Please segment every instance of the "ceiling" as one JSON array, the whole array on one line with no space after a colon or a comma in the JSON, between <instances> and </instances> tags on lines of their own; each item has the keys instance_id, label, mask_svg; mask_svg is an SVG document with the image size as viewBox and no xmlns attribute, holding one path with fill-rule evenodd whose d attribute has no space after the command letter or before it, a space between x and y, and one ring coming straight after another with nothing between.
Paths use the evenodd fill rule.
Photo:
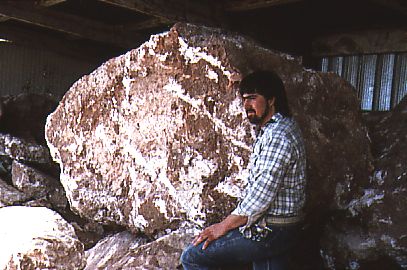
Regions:
<instances>
[{"instance_id":1,"label":"ceiling","mask_svg":"<svg viewBox=\"0 0 407 270\"><path fill-rule=\"evenodd\" d=\"M377 29L407 29L407 1L403 0L35 0L16 0L10 1L0 0L0 38L25 46L38 47L90 61L99 62L138 46L148 39L150 35L168 30L175 22L181 21L220 27L247 35L259 41L266 47L311 59L313 54L312 42L316 39L331 34Z\"/></svg>"}]
</instances>

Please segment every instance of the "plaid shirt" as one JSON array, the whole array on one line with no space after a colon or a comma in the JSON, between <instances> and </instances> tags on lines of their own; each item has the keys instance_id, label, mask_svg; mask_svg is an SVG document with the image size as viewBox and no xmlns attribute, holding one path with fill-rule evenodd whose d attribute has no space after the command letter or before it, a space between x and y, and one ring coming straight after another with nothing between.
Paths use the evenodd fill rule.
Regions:
<instances>
[{"instance_id":1,"label":"plaid shirt","mask_svg":"<svg viewBox=\"0 0 407 270\"><path fill-rule=\"evenodd\" d=\"M245 195L242 200L232 214L249 217L246 226L250 226L266 213L273 216L281 216L283 217L300 215L305 201L305 177L306 162L304 144L299 128L294 120L288 117L283 117L280 113L275 113L272 118L260 131L256 139L250 159L249 168L248 185L245 191Z\"/></svg>"}]
</instances>

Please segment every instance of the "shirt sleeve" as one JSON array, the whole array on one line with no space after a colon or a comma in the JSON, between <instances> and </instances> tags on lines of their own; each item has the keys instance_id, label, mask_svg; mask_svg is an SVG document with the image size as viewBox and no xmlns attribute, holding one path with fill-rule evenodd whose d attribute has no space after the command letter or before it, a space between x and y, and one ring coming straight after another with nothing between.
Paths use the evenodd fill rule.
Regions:
<instances>
[{"instance_id":1,"label":"shirt sleeve","mask_svg":"<svg viewBox=\"0 0 407 270\"><path fill-rule=\"evenodd\" d=\"M244 197L232 214L248 217L248 225L255 222L270 206L275 198L291 160L291 144L284 134L274 134L270 137L268 137L266 141L261 144L259 152L255 157L250 173L253 178Z\"/></svg>"}]
</instances>

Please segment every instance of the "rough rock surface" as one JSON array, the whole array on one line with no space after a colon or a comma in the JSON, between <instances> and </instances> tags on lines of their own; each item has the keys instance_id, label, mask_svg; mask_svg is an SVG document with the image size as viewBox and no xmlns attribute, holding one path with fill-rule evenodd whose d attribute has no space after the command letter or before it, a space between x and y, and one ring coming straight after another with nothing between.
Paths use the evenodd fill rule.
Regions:
<instances>
[{"instance_id":1,"label":"rough rock surface","mask_svg":"<svg viewBox=\"0 0 407 270\"><path fill-rule=\"evenodd\" d=\"M85 260L83 246L78 240L72 227L56 213L49 209L42 207L34 207L12 206L0 208L0 269L82 269L85 265Z\"/></svg>"},{"instance_id":2,"label":"rough rock surface","mask_svg":"<svg viewBox=\"0 0 407 270\"><path fill-rule=\"evenodd\" d=\"M106 63L91 74L76 82L64 97L60 105L47 121L46 134L53 156L62 166L61 179L73 208L83 216L106 223L115 222L135 230L140 229L149 234L176 227L179 222L186 219L201 225L204 220L214 221L231 210L239 189L240 178L250 149L251 131L249 124L241 124L243 116L236 91L231 87L234 71L211 54L197 48L188 46L175 30L167 34L155 36L141 47Z\"/></svg>"},{"instance_id":3,"label":"rough rock surface","mask_svg":"<svg viewBox=\"0 0 407 270\"><path fill-rule=\"evenodd\" d=\"M377 124L371 135L375 157L375 170L368 186L365 186L364 194L350 202L347 209L351 218L344 216L336 219L327 230L323 241L322 250L326 264L332 269L383 269L407 269L407 232L406 228L407 220L407 164L407 116L407 98L405 98L396 108ZM384 257L387 262L386 267L378 264Z\"/></svg>"},{"instance_id":4,"label":"rough rock surface","mask_svg":"<svg viewBox=\"0 0 407 270\"><path fill-rule=\"evenodd\" d=\"M371 159L366 131L362 126L356 97L351 86L335 75L304 70L298 61L288 56L265 49L250 40L214 29L178 24L167 33L154 36L140 47L105 63L92 73L76 82L67 93L54 113L49 116L46 127L46 137L54 159L61 165L61 180L73 209L85 217L105 223L113 222L150 234L174 227L184 219L203 226L203 219L210 223L217 220L231 210L241 189L253 134L251 128L245 120L236 88L241 76L257 69L275 69L285 82L291 108L303 131L309 158L310 210L344 207L352 197L347 195L350 190L367 180Z\"/></svg>"},{"instance_id":5,"label":"rough rock surface","mask_svg":"<svg viewBox=\"0 0 407 270\"><path fill-rule=\"evenodd\" d=\"M13 205L17 203L21 203L25 201L29 198L29 196L18 190L1 179L0 180L0 207Z\"/></svg>"},{"instance_id":6,"label":"rough rock surface","mask_svg":"<svg viewBox=\"0 0 407 270\"><path fill-rule=\"evenodd\" d=\"M52 177L36 169L19 162L14 161L12 165L12 183L17 189L33 199L39 199L44 197L53 205L57 208L63 209L67 206L67 201L64 190L60 182Z\"/></svg>"},{"instance_id":7,"label":"rough rock surface","mask_svg":"<svg viewBox=\"0 0 407 270\"><path fill-rule=\"evenodd\" d=\"M0 156L7 156L12 159L15 160L28 162L42 164L48 164L52 162L52 160L48 148L38 144L25 141L25 140L20 138L14 137L8 134L0 134Z\"/></svg>"},{"instance_id":8,"label":"rough rock surface","mask_svg":"<svg viewBox=\"0 0 407 270\"><path fill-rule=\"evenodd\" d=\"M195 230L182 228L160 238L152 242L146 244L145 239L135 236L128 232L122 232L106 238L101 241L92 249L86 251L87 263L85 270L102 269L141 269L139 270L148 269L152 270L167 269L178 269L180 266L179 259L183 249L187 244L191 242Z\"/></svg>"},{"instance_id":9,"label":"rough rock surface","mask_svg":"<svg viewBox=\"0 0 407 270\"><path fill-rule=\"evenodd\" d=\"M125 259L125 258L129 259L133 257L131 251L137 248L141 245L146 244L146 239L138 237L128 231L124 231L119 233L106 237L101 240L92 248L86 251L85 252L87 262L85 270L104 269L124 269L116 264L118 260Z\"/></svg>"}]
</instances>

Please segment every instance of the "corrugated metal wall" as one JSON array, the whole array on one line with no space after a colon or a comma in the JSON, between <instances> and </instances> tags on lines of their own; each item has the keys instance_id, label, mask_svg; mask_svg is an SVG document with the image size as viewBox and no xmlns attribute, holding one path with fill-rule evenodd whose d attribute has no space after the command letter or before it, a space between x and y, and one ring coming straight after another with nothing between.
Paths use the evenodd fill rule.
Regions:
<instances>
[{"instance_id":1,"label":"corrugated metal wall","mask_svg":"<svg viewBox=\"0 0 407 270\"><path fill-rule=\"evenodd\" d=\"M393 53L391 54L378 54L350 56L342 56L326 57L322 59L322 71L327 72L334 72L350 82L356 88L358 96L361 101L361 109L368 111L388 111L395 107L407 93L407 53Z\"/></svg>"},{"instance_id":2,"label":"corrugated metal wall","mask_svg":"<svg viewBox=\"0 0 407 270\"><path fill-rule=\"evenodd\" d=\"M91 64L43 50L34 49L15 45L7 42L0 42L0 95L15 95L21 93L51 93L57 97L62 97L63 95L76 80L95 69Z\"/></svg>"}]
</instances>

